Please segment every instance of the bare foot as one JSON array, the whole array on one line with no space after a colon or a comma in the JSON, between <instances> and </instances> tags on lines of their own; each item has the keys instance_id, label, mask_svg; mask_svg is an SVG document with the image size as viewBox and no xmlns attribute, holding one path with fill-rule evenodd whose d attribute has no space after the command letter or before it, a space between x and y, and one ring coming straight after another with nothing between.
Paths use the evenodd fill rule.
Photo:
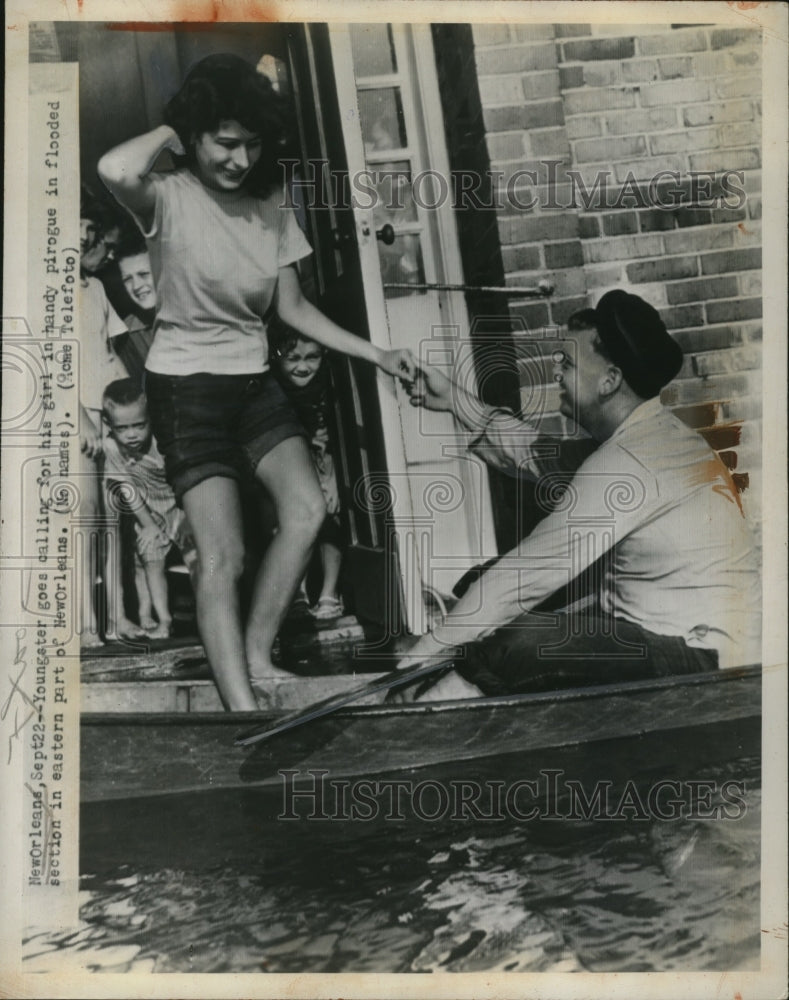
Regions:
<instances>
[{"instance_id":1,"label":"bare foot","mask_svg":"<svg viewBox=\"0 0 789 1000\"><path fill-rule=\"evenodd\" d=\"M266 711L276 710L281 708L281 700L277 685L268 678L262 680L257 680L251 679L251 684L259 709Z\"/></svg>"},{"instance_id":2,"label":"bare foot","mask_svg":"<svg viewBox=\"0 0 789 1000\"><path fill-rule=\"evenodd\" d=\"M272 681L293 680L296 675L291 672L278 667L270 662L262 663L249 664L249 670L250 682L253 684L266 684Z\"/></svg>"},{"instance_id":3,"label":"bare foot","mask_svg":"<svg viewBox=\"0 0 789 1000\"><path fill-rule=\"evenodd\" d=\"M140 638L146 635L143 628L135 624L128 619L124 617L118 619L117 622L109 622L107 626L107 639Z\"/></svg>"},{"instance_id":4,"label":"bare foot","mask_svg":"<svg viewBox=\"0 0 789 1000\"><path fill-rule=\"evenodd\" d=\"M155 618L151 615L140 615L140 625L142 629L148 632L156 628L157 622Z\"/></svg>"},{"instance_id":5,"label":"bare foot","mask_svg":"<svg viewBox=\"0 0 789 1000\"><path fill-rule=\"evenodd\" d=\"M84 635L80 637L80 646L82 649L86 649L103 647L105 644L98 634L91 633L86 636Z\"/></svg>"},{"instance_id":6,"label":"bare foot","mask_svg":"<svg viewBox=\"0 0 789 1000\"><path fill-rule=\"evenodd\" d=\"M171 629L171 622L167 621L159 623L153 628L146 633L149 638L156 639L164 639L170 637Z\"/></svg>"},{"instance_id":7,"label":"bare foot","mask_svg":"<svg viewBox=\"0 0 789 1000\"><path fill-rule=\"evenodd\" d=\"M254 662L249 662L249 672L250 682L261 709L266 710L280 709L281 705L280 689L283 683L293 681L296 676L291 672L276 666L269 660L260 659Z\"/></svg>"}]
</instances>

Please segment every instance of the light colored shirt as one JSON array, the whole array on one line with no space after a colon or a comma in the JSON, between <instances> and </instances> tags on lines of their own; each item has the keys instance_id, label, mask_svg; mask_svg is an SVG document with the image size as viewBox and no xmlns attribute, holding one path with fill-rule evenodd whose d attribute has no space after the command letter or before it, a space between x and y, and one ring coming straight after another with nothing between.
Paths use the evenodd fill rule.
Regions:
<instances>
[{"instance_id":1,"label":"light colored shirt","mask_svg":"<svg viewBox=\"0 0 789 1000\"><path fill-rule=\"evenodd\" d=\"M129 485L133 491L128 498L132 508L138 503L145 506L155 519L164 517L176 504L175 496L166 479L164 461L158 449L155 439L151 438L148 450L138 458L122 449L112 435L108 434L104 441L104 479L107 484L115 482Z\"/></svg>"},{"instance_id":2,"label":"light colored shirt","mask_svg":"<svg viewBox=\"0 0 789 1000\"><path fill-rule=\"evenodd\" d=\"M126 326L109 303L101 281L94 277L88 276L81 279L79 291L79 334L80 356L79 365L80 403L89 410L101 411L104 388L112 381L128 377L128 370L116 353L112 338L126 332Z\"/></svg>"},{"instance_id":3,"label":"light colored shirt","mask_svg":"<svg viewBox=\"0 0 789 1000\"><path fill-rule=\"evenodd\" d=\"M454 615L434 632L435 638L448 645L462 644L507 624L577 576L607 552L598 596L601 609L660 635L682 637L689 646L717 650L721 668L760 662L760 578L756 549L729 471L702 438L653 398L637 407L607 440L600 444L569 478L562 457L562 442L544 451L545 441L509 412L486 407L475 428L471 448L492 464L538 480L537 497L556 498L567 485L556 506L516 548L483 575L476 591L478 608L459 618Z\"/></svg>"},{"instance_id":4,"label":"light colored shirt","mask_svg":"<svg viewBox=\"0 0 789 1000\"><path fill-rule=\"evenodd\" d=\"M186 375L206 372L216 374L256 374L268 369L268 349L264 317L271 304L280 269L308 255L312 251L280 189L264 200L242 192L215 191L206 187L186 168L171 173L151 174L156 198L152 226L145 231L158 298L153 342L145 367L160 374Z\"/></svg>"},{"instance_id":5,"label":"light colored shirt","mask_svg":"<svg viewBox=\"0 0 789 1000\"><path fill-rule=\"evenodd\" d=\"M166 479L164 462L155 440L151 438L148 450L137 457L122 449L110 433L104 439L104 487L109 496L119 484L123 489L123 504L110 504L116 508L133 511L140 506L144 506L163 535L178 546L187 565L195 558L194 543L184 512L177 506L174 494ZM142 543L138 529L137 547L145 562L150 560L146 557L163 559L169 546L159 544L154 539Z\"/></svg>"}]
</instances>

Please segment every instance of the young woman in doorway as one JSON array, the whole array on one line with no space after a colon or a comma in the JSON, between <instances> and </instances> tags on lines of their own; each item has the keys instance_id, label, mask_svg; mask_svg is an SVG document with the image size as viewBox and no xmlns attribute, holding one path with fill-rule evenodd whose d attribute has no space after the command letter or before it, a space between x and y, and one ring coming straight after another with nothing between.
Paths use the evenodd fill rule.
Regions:
<instances>
[{"instance_id":1,"label":"young woman in doorway","mask_svg":"<svg viewBox=\"0 0 789 1000\"><path fill-rule=\"evenodd\" d=\"M268 81L243 60L231 55L212 55L197 63L165 110L165 124L110 151L99 162L99 174L116 199L134 215L147 241L159 297L152 347L146 363L146 388L155 437L165 458L168 478L190 521L199 551L196 590L198 625L225 707L239 712L259 707L249 679L276 675L270 656L274 639L307 563L325 514L325 505L301 425L268 367L265 315L274 306L285 323L328 348L374 363L392 376L412 380L416 366L409 351L384 351L335 325L302 296L295 264L311 250L284 198L280 158L288 112ZM245 465L263 485L275 505L279 528L261 563L245 628L241 621L238 590L244 551L239 489ZM152 167L165 148L175 154L178 170L157 174Z\"/></svg>"}]
</instances>

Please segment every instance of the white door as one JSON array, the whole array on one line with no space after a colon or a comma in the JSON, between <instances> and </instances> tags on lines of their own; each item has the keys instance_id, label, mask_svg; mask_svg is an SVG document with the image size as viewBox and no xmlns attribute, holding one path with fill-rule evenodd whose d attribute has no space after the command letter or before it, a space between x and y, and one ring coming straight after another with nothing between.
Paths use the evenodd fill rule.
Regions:
<instances>
[{"instance_id":1,"label":"white door","mask_svg":"<svg viewBox=\"0 0 789 1000\"><path fill-rule=\"evenodd\" d=\"M367 305L372 339L381 345L409 346L422 360L461 372L465 386L475 388L467 312L462 292L438 290L430 285L461 284L463 276L451 196L450 174L429 25L372 24L368 25L330 25L329 32ZM467 453L460 429L450 415L403 407L389 390L382 402L389 479L395 495L394 515L404 579L407 620L412 631L419 633L427 627L421 593L426 588L445 596L467 568L496 554L491 503L485 464Z\"/></svg>"}]
</instances>

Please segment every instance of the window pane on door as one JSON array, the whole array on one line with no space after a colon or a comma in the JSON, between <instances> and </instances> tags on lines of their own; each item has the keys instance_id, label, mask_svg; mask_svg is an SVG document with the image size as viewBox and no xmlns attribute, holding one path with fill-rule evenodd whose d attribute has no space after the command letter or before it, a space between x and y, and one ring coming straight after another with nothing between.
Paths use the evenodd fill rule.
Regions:
<instances>
[{"instance_id":1,"label":"window pane on door","mask_svg":"<svg viewBox=\"0 0 789 1000\"><path fill-rule=\"evenodd\" d=\"M391 26L387 24L371 24L357 25L351 24L350 29L351 43L355 73L357 77L379 76L394 73L397 69Z\"/></svg>"},{"instance_id":2,"label":"window pane on door","mask_svg":"<svg viewBox=\"0 0 789 1000\"><path fill-rule=\"evenodd\" d=\"M378 247L381 271L385 296L390 299L415 294L425 294L424 289L410 289L406 287L391 288L386 285L416 285L425 283L423 259L420 236L416 234L402 234L397 236L391 247L379 242Z\"/></svg>"},{"instance_id":3,"label":"window pane on door","mask_svg":"<svg viewBox=\"0 0 789 1000\"><path fill-rule=\"evenodd\" d=\"M358 98L361 130L366 153L390 149L406 147L407 143L405 125L399 88L389 87L387 88L361 89L358 93Z\"/></svg>"},{"instance_id":4,"label":"window pane on door","mask_svg":"<svg viewBox=\"0 0 789 1000\"><path fill-rule=\"evenodd\" d=\"M417 222L417 213L412 194L410 161L404 160L375 163L369 168L375 184L376 200L373 210L375 228L379 230L386 222L394 225Z\"/></svg>"}]
</instances>

